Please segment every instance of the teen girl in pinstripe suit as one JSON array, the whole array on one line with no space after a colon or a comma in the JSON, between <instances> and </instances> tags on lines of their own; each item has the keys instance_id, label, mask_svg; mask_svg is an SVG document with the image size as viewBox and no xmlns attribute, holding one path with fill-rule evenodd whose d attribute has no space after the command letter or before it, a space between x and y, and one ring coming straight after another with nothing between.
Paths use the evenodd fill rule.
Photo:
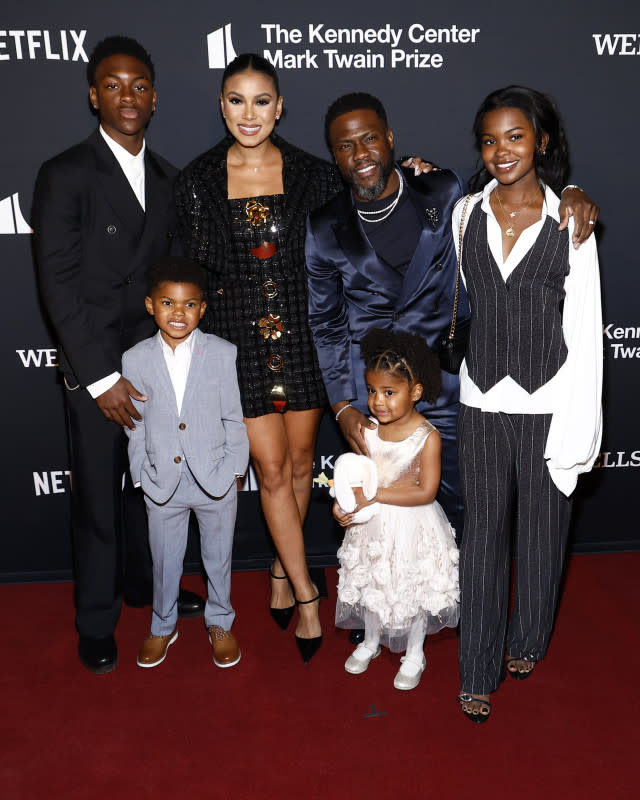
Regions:
<instances>
[{"instance_id":1,"label":"teen girl in pinstripe suit","mask_svg":"<svg viewBox=\"0 0 640 800\"><path fill-rule=\"evenodd\" d=\"M598 262L594 236L578 250L571 247L572 226L559 232L558 191L568 171L568 152L564 131L551 99L534 90L513 86L488 95L478 112L473 126L484 167L473 180L481 191L471 196L463 224L462 271L471 303L472 319L469 347L460 375L459 457L466 515L460 567L461 599L460 671L461 691L458 700L464 714L474 722L486 722L491 712L490 696L506 673L517 679L527 678L546 652L552 630L566 546L572 495L579 473L590 470L599 450L601 435L602 332ZM513 542L517 579L513 613L507 622L510 584L512 508L516 521ZM462 200L453 214L454 232L458 232L462 215Z\"/></svg>"}]
</instances>

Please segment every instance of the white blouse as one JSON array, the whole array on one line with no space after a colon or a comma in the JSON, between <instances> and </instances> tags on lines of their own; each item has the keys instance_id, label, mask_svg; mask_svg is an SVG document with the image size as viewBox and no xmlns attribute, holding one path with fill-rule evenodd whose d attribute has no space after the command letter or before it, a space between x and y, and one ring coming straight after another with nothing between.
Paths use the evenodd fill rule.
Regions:
<instances>
[{"instance_id":1,"label":"white blouse","mask_svg":"<svg viewBox=\"0 0 640 800\"><path fill-rule=\"evenodd\" d=\"M579 474L590 470L599 452L602 432L602 364L603 360L602 323L599 268L595 238L592 234L577 250L569 244L569 273L565 279L564 287L566 295L563 308L562 329L568 352L566 361L551 380L530 395L508 375L483 394L469 376L465 361L460 369L460 402L488 412L501 412L515 414L553 414L545 451L545 457L553 482L568 497L575 488ZM560 200L549 187L545 187L545 196L540 220L523 230L507 258L503 258L501 228L490 206L489 198L498 181L492 180L481 192L470 196L464 228L477 201L486 215L488 243L492 254L505 281L534 244L548 215L560 223L559 210ZM464 198L457 203L452 216L453 234L457 249ZM573 231L573 221L571 217L568 230L569 238Z\"/></svg>"}]
</instances>

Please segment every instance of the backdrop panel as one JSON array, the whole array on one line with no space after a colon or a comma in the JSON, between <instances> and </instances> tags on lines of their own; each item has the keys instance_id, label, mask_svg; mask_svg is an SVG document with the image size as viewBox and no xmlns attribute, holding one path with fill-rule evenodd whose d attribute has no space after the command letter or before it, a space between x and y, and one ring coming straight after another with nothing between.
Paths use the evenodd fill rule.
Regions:
<instances>
[{"instance_id":1,"label":"backdrop panel","mask_svg":"<svg viewBox=\"0 0 640 800\"><path fill-rule=\"evenodd\" d=\"M481 4L468 0L441 3L371 0L366 9L331 0L309 11L291 0L247 1L236 5L197 1L138 0L134 9L124 0L98 6L77 0L4 2L0 14L0 77L4 111L0 128L0 255L4 277L6 337L1 352L5 388L0 399L5 434L4 511L0 581L69 577L71 556L68 531L70 474L54 340L39 303L31 253L30 208L36 172L41 162L87 136L94 126L86 98L85 62L93 46L106 35L121 33L137 37L151 52L157 67L158 108L147 135L152 147L180 167L223 136L217 98L222 68L235 53L257 50L277 64L287 109L279 132L298 146L328 158L321 125L327 104L344 92L361 89L378 95L387 106L399 153L416 153L469 177L477 160L469 131L476 107L487 92L510 83L523 83L554 95L563 113L572 146L573 181L584 186L603 209L598 231L603 276L606 401L605 433L598 468L580 482L573 528L576 550L636 549L640 545L639 510L640 425L635 409L640 351L637 178L640 168L634 133L640 128L640 111L636 101L640 40L640 10L624 0L611 0L604 4L542 0L525 11L490 0ZM342 444L330 416L323 421L315 465L313 498L307 529L312 562L328 562L334 558L338 533L330 518L327 485ZM241 496L236 542L236 567L260 567L270 555L253 482Z\"/></svg>"}]
</instances>

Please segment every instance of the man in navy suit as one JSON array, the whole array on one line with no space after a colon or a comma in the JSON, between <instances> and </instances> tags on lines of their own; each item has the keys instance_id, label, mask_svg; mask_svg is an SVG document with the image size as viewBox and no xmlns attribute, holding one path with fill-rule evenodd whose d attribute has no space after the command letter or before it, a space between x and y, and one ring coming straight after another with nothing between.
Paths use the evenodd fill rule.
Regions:
<instances>
[{"instance_id":1,"label":"man in navy suit","mask_svg":"<svg viewBox=\"0 0 640 800\"><path fill-rule=\"evenodd\" d=\"M133 606L151 602L151 568L144 507L140 493L125 486L123 510L122 480L126 469L126 438L121 427L133 428L139 415L130 398L145 399L121 374L121 353L152 333L154 326L145 309L145 271L152 262L170 251L176 224L172 196L175 168L145 147L144 132L155 108L154 67L149 55L139 43L126 37L109 37L97 45L88 63L89 99L101 126L86 140L46 162L40 169L34 194L33 225L42 296L59 341L58 356L64 379L72 462L72 522L76 610L80 660L87 669L98 674L112 670L117 664L117 650L113 634L123 598ZM202 616L204 602L192 593L183 598L183 612Z\"/></svg>"},{"instance_id":2,"label":"man in navy suit","mask_svg":"<svg viewBox=\"0 0 640 800\"><path fill-rule=\"evenodd\" d=\"M328 110L325 122L327 141L348 188L309 216L306 245L306 259L309 282L310 322L329 399L344 437L356 453L367 453L361 429L372 426L368 419L364 366L360 353L360 339L372 326L420 334L432 348L452 316L457 262L451 227L451 211L463 192L463 182L450 170L439 170L415 176L413 170L395 165L393 133L388 126L385 110L377 98L361 92L340 97ZM442 372L442 392L433 406L422 399L417 407L438 429L442 438L442 479L438 498L459 535L462 528L462 508L455 441L459 386L457 376ZM465 290L461 290L458 311L459 320L470 316Z\"/></svg>"},{"instance_id":3,"label":"man in navy suit","mask_svg":"<svg viewBox=\"0 0 640 800\"><path fill-rule=\"evenodd\" d=\"M422 335L432 349L452 318L457 266L451 223L452 208L463 193L463 182L451 170L437 170L415 176L413 170L394 163L394 140L382 102L367 93L353 93L341 97L330 106L325 117L325 136L338 168L348 187L324 206L310 214L307 227L306 258L309 283L309 318L329 399L343 435L355 453L367 454L362 428L374 426L367 417L367 394L359 339L373 326ZM459 387L458 376L443 371L441 392L433 406L422 399L416 406L438 429L442 439L442 475L438 499L461 540L463 517L456 439ZM567 187L560 210L562 229L567 226L570 214L575 216L575 248L594 231L590 219L598 209L578 187ZM468 320L470 312L464 285L460 286L458 320ZM352 642L362 641L362 632L352 632Z\"/></svg>"}]
</instances>

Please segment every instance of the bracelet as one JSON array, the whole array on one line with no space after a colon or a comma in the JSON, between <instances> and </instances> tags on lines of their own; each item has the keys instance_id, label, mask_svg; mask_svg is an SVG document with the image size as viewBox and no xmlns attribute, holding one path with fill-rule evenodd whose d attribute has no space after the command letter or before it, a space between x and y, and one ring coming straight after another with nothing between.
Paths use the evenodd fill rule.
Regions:
<instances>
[{"instance_id":1,"label":"bracelet","mask_svg":"<svg viewBox=\"0 0 640 800\"><path fill-rule=\"evenodd\" d=\"M561 195L565 190L570 189L576 189L580 191L583 191L583 189L577 185L572 184L565 186L561 191Z\"/></svg>"},{"instance_id":2,"label":"bracelet","mask_svg":"<svg viewBox=\"0 0 640 800\"><path fill-rule=\"evenodd\" d=\"M348 403L340 409L335 415L335 420L337 421L341 413L347 408L352 407L352 403Z\"/></svg>"}]
</instances>

